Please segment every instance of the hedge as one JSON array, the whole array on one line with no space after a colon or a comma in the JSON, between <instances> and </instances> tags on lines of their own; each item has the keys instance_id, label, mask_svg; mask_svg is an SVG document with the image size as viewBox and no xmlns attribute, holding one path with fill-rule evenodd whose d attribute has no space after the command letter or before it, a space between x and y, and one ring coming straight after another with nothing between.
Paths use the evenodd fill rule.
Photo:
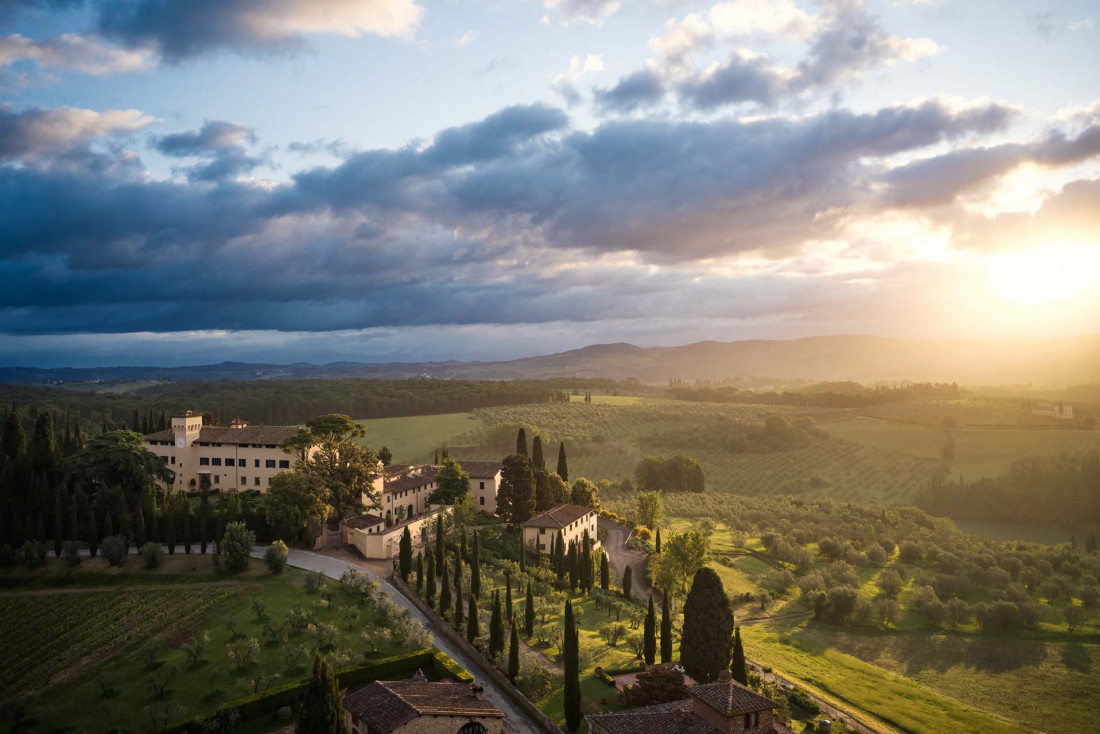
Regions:
<instances>
[{"instance_id":1,"label":"hedge","mask_svg":"<svg viewBox=\"0 0 1100 734\"><path fill-rule=\"evenodd\" d=\"M474 680L472 676L443 652L429 648L405 654L393 656L365 664L342 669L336 672L338 684L345 689L359 688L377 680L398 679L411 676L418 669L429 671L437 678L449 677L462 682L470 682ZM232 701L222 706L216 712L175 723L166 729L163 734L196 734L202 731L202 720L232 709L237 711L242 722L252 720L277 711L284 706L296 707L301 700L309 683L309 680L274 687L263 692Z\"/></svg>"}]
</instances>

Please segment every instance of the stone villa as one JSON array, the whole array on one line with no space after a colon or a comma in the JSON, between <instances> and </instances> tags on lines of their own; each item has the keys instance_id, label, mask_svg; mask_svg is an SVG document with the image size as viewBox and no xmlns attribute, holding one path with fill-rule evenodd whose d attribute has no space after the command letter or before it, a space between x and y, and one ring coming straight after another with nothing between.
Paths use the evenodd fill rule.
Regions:
<instances>
[{"instance_id":1,"label":"stone villa","mask_svg":"<svg viewBox=\"0 0 1100 734\"><path fill-rule=\"evenodd\" d=\"M377 681L344 697L345 717L350 734L498 734L504 731L504 714L484 698L482 690L476 683L430 682L419 671L412 679L397 681Z\"/></svg>"},{"instance_id":2,"label":"stone villa","mask_svg":"<svg viewBox=\"0 0 1100 734\"><path fill-rule=\"evenodd\" d=\"M584 533L588 532L593 550L601 546L597 536L597 514L592 508L577 505L565 504L549 509L535 516L523 523L523 534L524 544L531 547L532 543L539 553L550 553L552 539L561 531L566 549L572 541L581 547Z\"/></svg>"}]
</instances>

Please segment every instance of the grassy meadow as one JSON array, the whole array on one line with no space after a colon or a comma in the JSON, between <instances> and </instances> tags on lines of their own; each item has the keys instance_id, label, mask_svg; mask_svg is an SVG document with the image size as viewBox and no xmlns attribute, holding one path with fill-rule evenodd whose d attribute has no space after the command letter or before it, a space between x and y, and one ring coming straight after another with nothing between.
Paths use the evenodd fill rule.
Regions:
<instances>
[{"instance_id":1,"label":"grassy meadow","mask_svg":"<svg viewBox=\"0 0 1100 734\"><path fill-rule=\"evenodd\" d=\"M416 463L433 460L434 449L447 445L457 436L476 430L480 425L480 419L472 413L452 413L438 415L372 419L355 421L367 430L363 442L378 451L384 444L390 449L395 463Z\"/></svg>"}]
</instances>

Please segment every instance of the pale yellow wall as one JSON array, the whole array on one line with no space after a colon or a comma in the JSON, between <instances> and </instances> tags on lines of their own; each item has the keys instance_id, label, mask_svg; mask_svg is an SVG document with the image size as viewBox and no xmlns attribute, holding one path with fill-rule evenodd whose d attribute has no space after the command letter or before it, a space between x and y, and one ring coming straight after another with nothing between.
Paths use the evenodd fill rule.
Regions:
<instances>
[{"instance_id":1,"label":"pale yellow wall","mask_svg":"<svg viewBox=\"0 0 1100 734\"><path fill-rule=\"evenodd\" d=\"M434 521L438 511L422 515L412 522L406 525L385 527L384 523L365 529L346 527L346 539L348 543L355 546L367 559L382 559L391 558L397 555L399 551L399 543L405 527L408 527L414 542L414 546L418 544L421 530L425 525Z\"/></svg>"},{"instance_id":2,"label":"pale yellow wall","mask_svg":"<svg viewBox=\"0 0 1100 734\"><path fill-rule=\"evenodd\" d=\"M579 548L583 540L584 530L588 530L593 550L601 546L597 537L597 516L593 511L580 518L569 526L561 529L566 550L571 540L576 542ZM556 537L558 530L554 528L523 527L525 545L535 541L540 553L550 553L551 539Z\"/></svg>"},{"instance_id":3,"label":"pale yellow wall","mask_svg":"<svg viewBox=\"0 0 1100 734\"><path fill-rule=\"evenodd\" d=\"M470 480L471 489L477 509L495 515L497 511L497 493L500 477L500 472L497 472L495 476L491 478L471 477Z\"/></svg>"}]
</instances>

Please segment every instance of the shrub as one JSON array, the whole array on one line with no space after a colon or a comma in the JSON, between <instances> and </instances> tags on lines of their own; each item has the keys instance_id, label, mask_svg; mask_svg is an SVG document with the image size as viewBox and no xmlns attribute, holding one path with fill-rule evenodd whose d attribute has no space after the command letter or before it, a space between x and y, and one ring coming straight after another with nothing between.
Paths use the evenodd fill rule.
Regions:
<instances>
[{"instance_id":1,"label":"shrub","mask_svg":"<svg viewBox=\"0 0 1100 734\"><path fill-rule=\"evenodd\" d=\"M811 697L804 690L797 688L793 688L788 695L788 703L793 706L812 716L819 714L821 709Z\"/></svg>"},{"instance_id":2,"label":"shrub","mask_svg":"<svg viewBox=\"0 0 1100 734\"><path fill-rule=\"evenodd\" d=\"M305 585L307 592L312 593L316 593L324 589L326 582L326 576L322 573L318 571L313 571L308 574L306 578Z\"/></svg>"},{"instance_id":3,"label":"shrub","mask_svg":"<svg viewBox=\"0 0 1100 734\"><path fill-rule=\"evenodd\" d=\"M82 560L79 553L79 543L76 541L65 541L63 545L63 554L69 567L74 567L80 564Z\"/></svg>"},{"instance_id":4,"label":"shrub","mask_svg":"<svg viewBox=\"0 0 1100 734\"><path fill-rule=\"evenodd\" d=\"M162 560L162 550L159 543L149 542L141 546L140 553L144 560L145 568L150 570L158 568L161 564Z\"/></svg>"},{"instance_id":5,"label":"shrub","mask_svg":"<svg viewBox=\"0 0 1100 734\"><path fill-rule=\"evenodd\" d=\"M45 543L35 540L27 540L23 545L20 552L21 558L25 565L30 568L34 568L40 566L44 563L46 555L48 551Z\"/></svg>"},{"instance_id":6,"label":"shrub","mask_svg":"<svg viewBox=\"0 0 1100 734\"><path fill-rule=\"evenodd\" d=\"M111 566L119 566L124 558L128 550L128 544L125 538L120 535L113 535L104 539L101 544L102 554Z\"/></svg>"},{"instance_id":7,"label":"shrub","mask_svg":"<svg viewBox=\"0 0 1100 734\"><path fill-rule=\"evenodd\" d=\"M225 556L226 569L231 573L240 573L247 570L250 556L255 540L255 533L249 530L243 522L232 522L227 525L225 531L222 542L222 551Z\"/></svg>"},{"instance_id":8,"label":"shrub","mask_svg":"<svg viewBox=\"0 0 1100 734\"><path fill-rule=\"evenodd\" d=\"M288 549L285 543L280 540L275 540L267 549L264 554L264 559L271 574L281 574L286 566L288 558Z\"/></svg>"}]
</instances>

